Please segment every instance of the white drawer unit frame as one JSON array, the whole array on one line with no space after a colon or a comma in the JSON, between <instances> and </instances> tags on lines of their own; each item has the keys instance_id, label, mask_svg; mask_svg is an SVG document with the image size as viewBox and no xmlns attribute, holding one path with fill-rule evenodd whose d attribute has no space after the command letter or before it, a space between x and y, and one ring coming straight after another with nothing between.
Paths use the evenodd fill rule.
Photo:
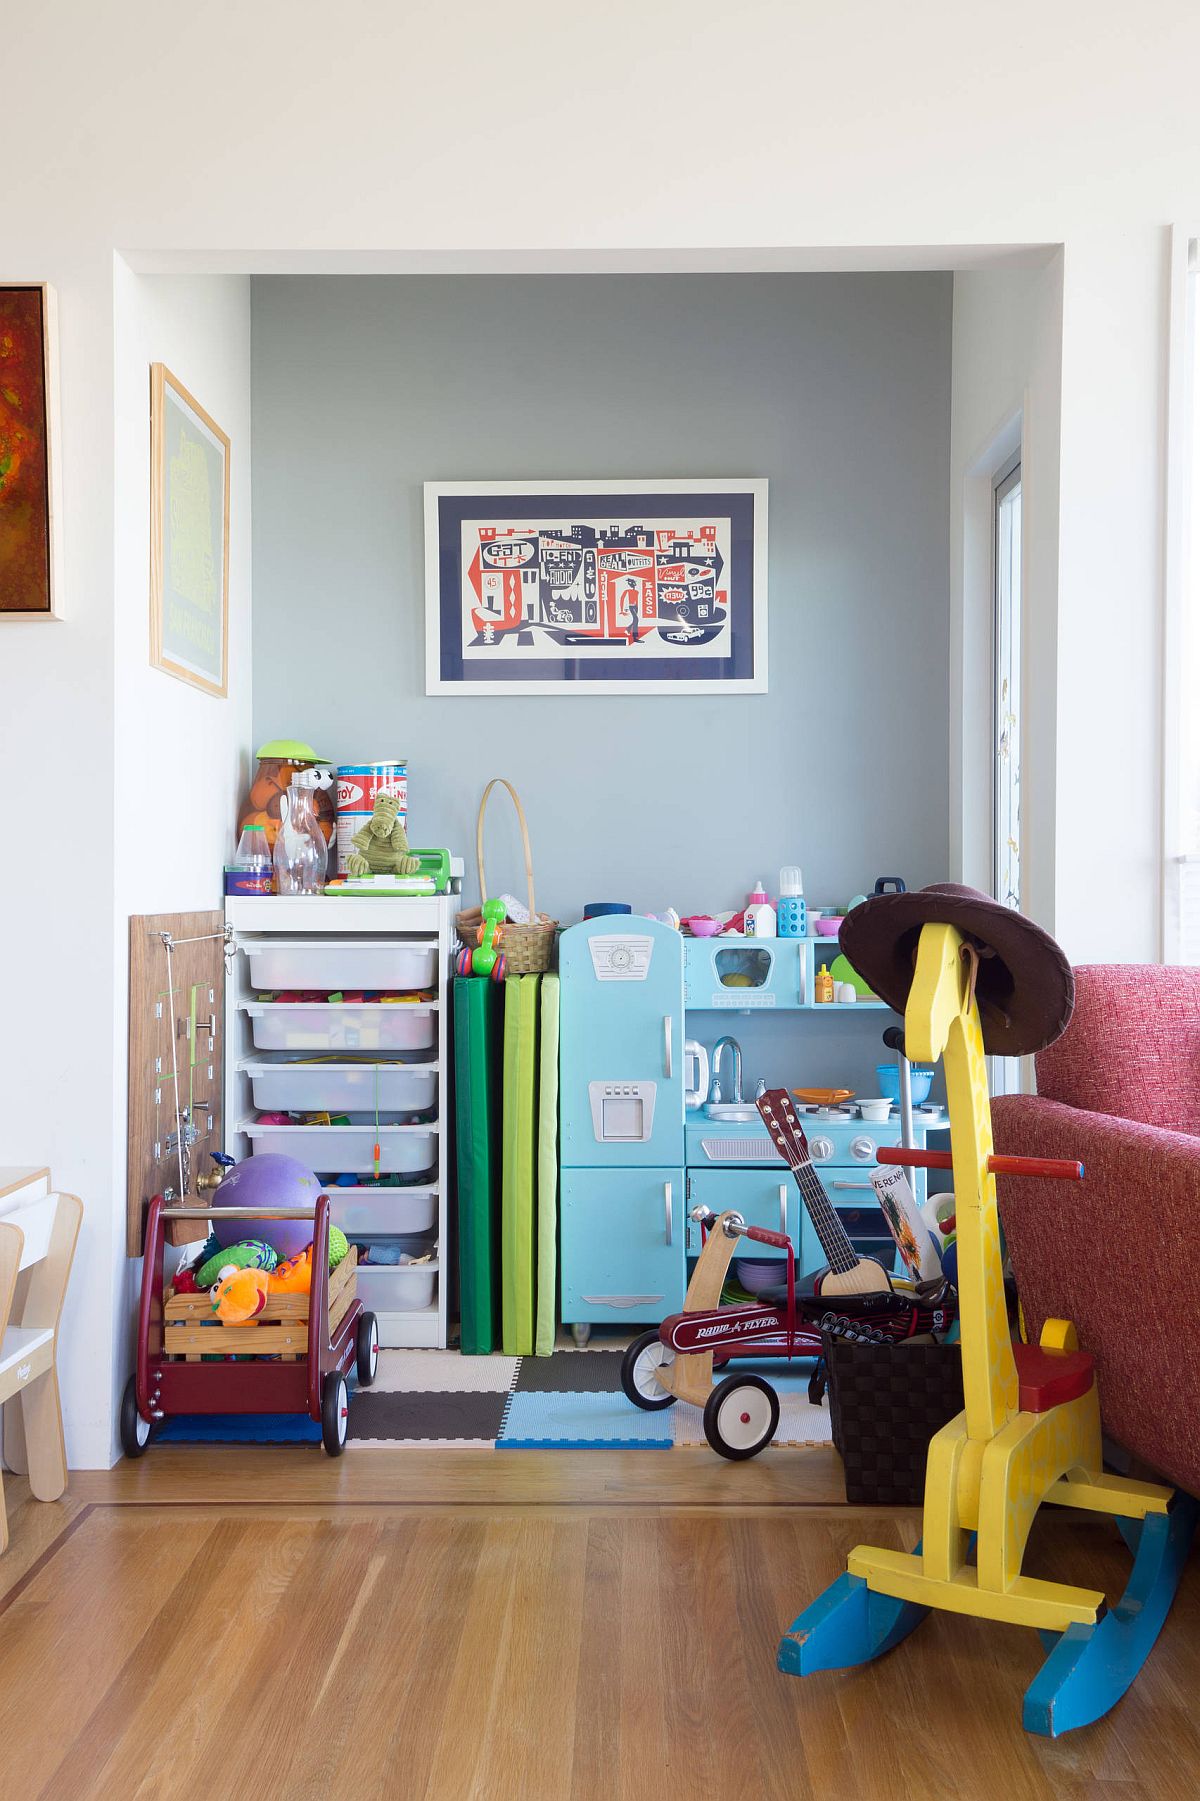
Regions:
<instances>
[{"instance_id":1,"label":"white drawer unit frame","mask_svg":"<svg viewBox=\"0 0 1200 1801\"><path fill-rule=\"evenodd\" d=\"M390 1128L393 1137L418 1136L434 1157L418 1185L393 1188L329 1187L332 1219L360 1242L375 1236L425 1240L438 1253L431 1264L418 1266L373 1265L359 1289L378 1316L380 1343L384 1348L445 1347L447 1340L446 1258L452 1159L448 1136L448 985L459 896L228 897L225 914L233 933L226 993L226 1149L239 1160L252 1152L247 1126L255 1122L254 1081L270 1080L273 1108L314 1112L310 1103L317 1057L328 1057L345 1066L370 1068L374 1056L385 1069L380 1104L405 1086L407 1070L437 1116L426 1124ZM267 1050L255 1046L255 1023L264 1017L258 1001L264 973L289 976L288 988L327 992L329 977L354 990L399 987L393 976L429 970L434 999L415 1009L409 1003L330 1003L324 1008L289 1002L321 1033L328 1018L332 1042L328 1049L307 1041ZM416 1049L379 1048L376 1036L362 1044L362 1025L388 1017L421 1022ZM304 1147L331 1152L321 1171L336 1167L337 1146L347 1131L315 1127L303 1137ZM256 1137L258 1150L289 1150L288 1133L282 1129ZM295 1098L288 1102L287 1070L296 1070ZM328 1110L358 1114L362 1108L343 1105ZM356 1154L348 1168L362 1166Z\"/></svg>"}]
</instances>

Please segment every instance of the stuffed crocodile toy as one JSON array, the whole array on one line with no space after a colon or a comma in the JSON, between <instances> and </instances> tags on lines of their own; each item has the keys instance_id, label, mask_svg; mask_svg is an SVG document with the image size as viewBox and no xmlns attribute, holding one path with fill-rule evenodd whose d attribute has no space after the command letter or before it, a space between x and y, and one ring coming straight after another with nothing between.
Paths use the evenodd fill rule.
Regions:
<instances>
[{"instance_id":1,"label":"stuffed crocodile toy","mask_svg":"<svg viewBox=\"0 0 1200 1801\"><path fill-rule=\"evenodd\" d=\"M354 853L347 858L346 871L352 877L381 874L404 876L415 874L420 868L419 859L411 855L404 826L398 816L400 803L396 796L386 793L377 794L370 821L353 836Z\"/></svg>"}]
</instances>

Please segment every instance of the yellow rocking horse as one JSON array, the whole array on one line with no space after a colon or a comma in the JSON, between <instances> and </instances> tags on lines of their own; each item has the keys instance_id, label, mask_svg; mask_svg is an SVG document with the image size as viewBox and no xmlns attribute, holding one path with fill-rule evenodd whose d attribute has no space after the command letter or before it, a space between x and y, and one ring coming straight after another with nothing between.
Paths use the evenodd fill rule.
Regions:
<instances>
[{"instance_id":1,"label":"yellow rocking horse","mask_svg":"<svg viewBox=\"0 0 1200 1801\"><path fill-rule=\"evenodd\" d=\"M1109 1475L1102 1467L1100 1414L1092 1358L1078 1349L1070 1322L1047 1320L1039 1346L1013 1345L1007 1322L985 1055L1029 1055L1057 1038L1071 1017L1074 981L1059 946L1033 923L973 890L950 884L867 901L846 916L841 949L873 990L904 1015L907 1054L928 1063L943 1056L951 1117L965 1410L931 1439L927 1461L922 1542L914 1554L864 1545L851 1552L846 1573L798 1618L780 1643L779 1667L798 1676L867 1662L896 1646L933 1608L1034 1627L1053 1648L1025 1697L1024 1725L1049 1737L1100 1718L1130 1686L1154 1644L1176 1592L1197 1520L1196 1500L1156 1484ZM1109 1610L1103 1592L1025 1576L1021 1566L1033 1518L1044 1503L1112 1514L1135 1557L1129 1584L1121 1601ZM1028 1160L1028 1174L1061 1173Z\"/></svg>"}]
</instances>

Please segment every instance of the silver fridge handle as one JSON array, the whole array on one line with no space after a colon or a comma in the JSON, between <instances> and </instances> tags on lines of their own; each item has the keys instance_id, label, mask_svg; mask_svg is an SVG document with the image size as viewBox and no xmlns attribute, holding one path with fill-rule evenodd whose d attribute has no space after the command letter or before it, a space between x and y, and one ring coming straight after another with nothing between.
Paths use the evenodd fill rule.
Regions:
<instances>
[{"instance_id":1,"label":"silver fridge handle","mask_svg":"<svg viewBox=\"0 0 1200 1801\"><path fill-rule=\"evenodd\" d=\"M664 1056L665 1078L670 1081L673 1077L673 1020L671 1014L666 1014L663 1021L664 1029Z\"/></svg>"},{"instance_id":2,"label":"silver fridge handle","mask_svg":"<svg viewBox=\"0 0 1200 1801\"><path fill-rule=\"evenodd\" d=\"M786 1236L787 1232L787 1188L785 1184L780 1184L778 1190L780 1213L780 1223L779 1227L780 1233Z\"/></svg>"},{"instance_id":3,"label":"silver fridge handle","mask_svg":"<svg viewBox=\"0 0 1200 1801\"><path fill-rule=\"evenodd\" d=\"M873 1184L868 1181L857 1181L835 1180L828 1185L837 1190L849 1190L874 1191Z\"/></svg>"},{"instance_id":4,"label":"silver fridge handle","mask_svg":"<svg viewBox=\"0 0 1200 1801\"><path fill-rule=\"evenodd\" d=\"M673 1205L672 1182L668 1179L664 1184L665 1218L665 1242L667 1246L671 1246L673 1242Z\"/></svg>"}]
</instances>

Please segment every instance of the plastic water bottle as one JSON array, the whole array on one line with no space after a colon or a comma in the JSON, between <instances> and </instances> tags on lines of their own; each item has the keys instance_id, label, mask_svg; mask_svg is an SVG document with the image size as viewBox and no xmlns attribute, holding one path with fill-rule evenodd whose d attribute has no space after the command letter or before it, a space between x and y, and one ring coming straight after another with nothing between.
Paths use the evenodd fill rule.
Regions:
<instances>
[{"instance_id":1,"label":"plastic water bottle","mask_svg":"<svg viewBox=\"0 0 1200 1801\"><path fill-rule=\"evenodd\" d=\"M236 892L243 894L272 894L273 888L272 858L267 843L263 825L254 823L245 825L240 835L233 867L236 874Z\"/></svg>"},{"instance_id":2,"label":"plastic water bottle","mask_svg":"<svg viewBox=\"0 0 1200 1801\"><path fill-rule=\"evenodd\" d=\"M783 938L804 938L807 930L806 903L803 895L802 872L798 866L786 866L780 870L779 896L777 912L778 924L778 935Z\"/></svg>"}]
</instances>

